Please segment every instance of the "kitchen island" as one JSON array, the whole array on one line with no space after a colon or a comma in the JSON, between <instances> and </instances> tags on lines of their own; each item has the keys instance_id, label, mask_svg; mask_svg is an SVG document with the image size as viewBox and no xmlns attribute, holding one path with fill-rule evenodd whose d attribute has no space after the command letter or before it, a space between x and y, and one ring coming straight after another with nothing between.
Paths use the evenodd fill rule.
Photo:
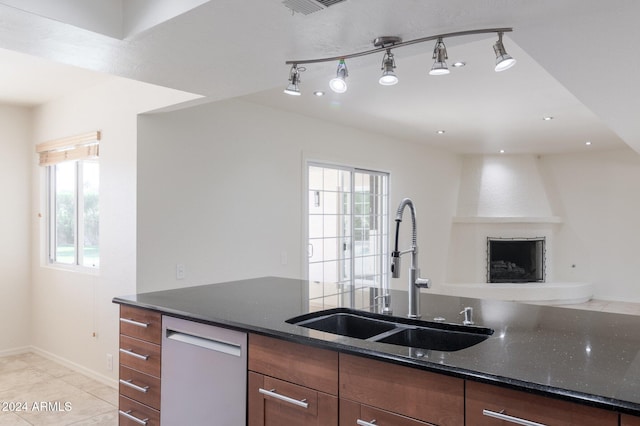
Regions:
<instances>
[{"instance_id":1,"label":"kitchen island","mask_svg":"<svg viewBox=\"0 0 640 426\"><path fill-rule=\"evenodd\" d=\"M424 290L421 300L422 319L426 321L441 318L450 323L462 323L461 311L466 307L474 308L474 321L479 326L491 328L494 332L488 339L472 347L452 352L422 350L330 334L287 323L288 319L329 306L322 298L310 298L310 288L319 284L293 279L267 277L261 278L155 292L115 298L114 303L156 312L160 314L245 332L259 341L266 338L325 351L339 353L343 364L360 358L389 364L390 368L403 367L430 374L457 379L462 383L484 384L578 404L586 409L594 408L622 415L632 423L640 413L640 317L507 302L434 295ZM394 316L403 317L407 311L407 293L393 290L390 301ZM325 291L327 300L350 299L342 294ZM369 309L364 302L359 308Z\"/></svg>"}]
</instances>

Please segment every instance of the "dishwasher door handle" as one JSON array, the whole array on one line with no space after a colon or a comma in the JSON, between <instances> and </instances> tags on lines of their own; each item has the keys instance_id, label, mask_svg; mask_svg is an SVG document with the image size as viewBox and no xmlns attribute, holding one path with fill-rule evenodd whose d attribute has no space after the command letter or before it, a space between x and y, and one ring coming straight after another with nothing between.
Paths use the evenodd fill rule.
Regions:
<instances>
[{"instance_id":1,"label":"dishwasher door handle","mask_svg":"<svg viewBox=\"0 0 640 426\"><path fill-rule=\"evenodd\" d=\"M240 357L242 353L241 346L233 343L199 336L179 331L167 329L166 334L167 339L192 345L204 348L210 350L238 357Z\"/></svg>"}]
</instances>

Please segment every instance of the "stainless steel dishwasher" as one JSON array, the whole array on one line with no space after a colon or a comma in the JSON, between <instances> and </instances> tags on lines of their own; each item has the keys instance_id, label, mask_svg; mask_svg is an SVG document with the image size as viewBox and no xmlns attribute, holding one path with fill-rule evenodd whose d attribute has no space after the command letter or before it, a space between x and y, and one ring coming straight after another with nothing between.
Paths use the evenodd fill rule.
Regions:
<instances>
[{"instance_id":1,"label":"stainless steel dishwasher","mask_svg":"<svg viewBox=\"0 0 640 426\"><path fill-rule=\"evenodd\" d=\"M162 426L187 425L237 426L246 424L247 343L246 333L165 316L163 316L162 354L161 359L161 422Z\"/></svg>"}]
</instances>

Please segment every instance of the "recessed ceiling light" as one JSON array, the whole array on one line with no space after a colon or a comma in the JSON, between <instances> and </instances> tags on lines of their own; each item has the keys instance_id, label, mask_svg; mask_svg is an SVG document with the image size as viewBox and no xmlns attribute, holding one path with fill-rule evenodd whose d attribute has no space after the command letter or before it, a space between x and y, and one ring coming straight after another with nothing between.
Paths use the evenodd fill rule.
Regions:
<instances>
[{"instance_id":1,"label":"recessed ceiling light","mask_svg":"<svg viewBox=\"0 0 640 426\"><path fill-rule=\"evenodd\" d=\"M506 153L505 152L504 148L503 150L502 148L499 152L502 154Z\"/></svg>"},{"instance_id":2,"label":"recessed ceiling light","mask_svg":"<svg viewBox=\"0 0 640 426\"><path fill-rule=\"evenodd\" d=\"M324 96L325 92L323 91L316 91L312 93L314 94L314 95L319 97Z\"/></svg>"},{"instance_id":3,"label":"recessed ceiling light","mask_svg":"<svg viewBox=\"0 0 640 426\"><path fill-rule=\"evenodd\" d=\"M445 130L437 130L436 133L439 134L444 134L445 132Z\"/></svg>"},{"instance_id":4,"label":"recessed ceiling light","mask_svg":"<svg viewBox=\"0 0 640 426\"><path fill-rule=\"evenodd\" d=\"M590 141L586 141L585 144L587 146L591 146L592 144L592 142Z\"/></svg>"},{"instance_id":5,"label":"recessed ceiling light","mask_svg":"<svg viewBox=\"0 0 640 426\"><path fill-rule=\"evenodd\" d=\"M543 119L545 121L550 121L554 119L554 117L552 116L544 116Z\"/></svg>"},{"instance_id":6,"label":"recessed ceiling light","mask_svg":"<svg viewBox=\"0 0 640 426\"><path fill-rule=\"evenodd\" d=\"M464 67L466 64L466 62L462 61L458 61L454 63L453 62L452 67L456 67L456 68L460 67Z\"/></svg>"}]
</instances>

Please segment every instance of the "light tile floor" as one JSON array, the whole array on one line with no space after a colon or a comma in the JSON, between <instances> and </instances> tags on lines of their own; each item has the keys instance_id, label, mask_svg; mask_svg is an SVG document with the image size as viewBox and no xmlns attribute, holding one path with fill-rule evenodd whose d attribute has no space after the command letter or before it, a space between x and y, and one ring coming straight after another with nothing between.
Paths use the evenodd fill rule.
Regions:
<instances>
[{"instance_id":1,"label":"light tile floor","mask_svg":"<svg viewBox=\"0 0 640 426\"><path fill-rule=\"evenodd\" d=\"M117 405L117 390L34 353L0 357L0 426L17 426L40 425L54 426L71 425L93 425L114 426L118 424Z\"/></svg>"},{"instance_id":2,"label":"light tile floor","mask_svg":"<svg viewBox=\"0 0 640 426\"><path fill-rule=\"evenodd\" d=\"M117 405L117 390L36 354L27 353L19 355L0 357L0 412L0 426L23 426L36 425L59 426L73 425L116 426L118 422ZM636 315L640 315L640 304L634 303L593 300L586 303L562 306L567 308L582 309ZM42 402L53 403L49 410L37 410ZM27 410L19 411L11 403L27 404ZM64 403L69 403L70 410L65 411Z\"/></svg>"}]
</instances>

